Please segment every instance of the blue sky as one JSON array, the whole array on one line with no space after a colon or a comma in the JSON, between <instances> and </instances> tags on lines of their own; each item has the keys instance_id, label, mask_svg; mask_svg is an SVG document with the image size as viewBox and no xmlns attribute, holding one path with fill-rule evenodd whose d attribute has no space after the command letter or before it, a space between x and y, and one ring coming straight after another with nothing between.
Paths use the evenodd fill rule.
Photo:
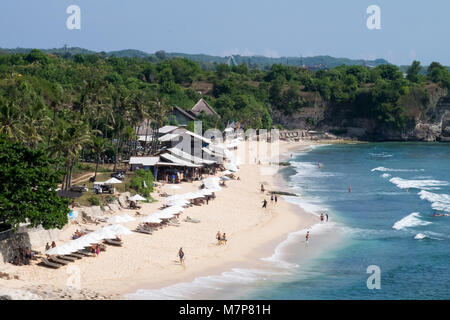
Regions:
<instances>
[{"instance_id":1,"label":"blue sky","mask_svg":"<svg viewBox=\"0 0 450 320\"><path fill-rule=\"evenodd\" d=\"M107 51L125 49L137 49L149 52L163 50L170 52L203 53L223 56L231 54L278 56L294 56L329 55L337 57L362 58L367 59L384 58L395 64L410 64L415 58L426 65L435 60L450 66L450 45L448 33L450 29L450 1L442 0L419 1L415 0L247 0L163 0L41 0L37 1L23 0L5 1L0 2L0 47L12 48L19 47L54 48L64 45L81 47L97 51ZM81 30L67 30L66 25L66 10L69 5L78 5L81 9ZM374 4L381 8L381 30L370 30L366 27L367 7Z\"/></svg>"}]
</instances>

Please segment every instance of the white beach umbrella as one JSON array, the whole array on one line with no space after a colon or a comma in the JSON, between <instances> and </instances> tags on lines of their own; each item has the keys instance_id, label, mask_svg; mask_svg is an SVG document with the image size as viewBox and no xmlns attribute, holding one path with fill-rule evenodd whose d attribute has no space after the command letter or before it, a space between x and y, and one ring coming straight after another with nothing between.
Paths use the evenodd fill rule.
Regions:
<instances>
[{"instance_id":1,"label":"white beach umbrella","mask_svg":"<svg viewBox=\"0 0 450 320\"><path fill-rule=\"evenodd\" d=\"M160 211L159 212L159 213L164 214L168 213L169 214L177 214L183 211L185 209L182 207L176 206L172 206L170 207L169 207Z\"/></svg>"},{"instance_id":2,"label":"white beach umbrella","mask_svg":"<svg viewBox=\"0 0 450 320\"><path fill-rule=\"evenodd\" d=\"M158 224L162 222L162 220L156 217L154 217L151 215L146 217L141 220L142 222L153 223L158 223Z\"/></svg>"},{"instance_id":3,"label":"white beach umbrella","mask_svg":"<svg viewBox=\"0 0 450 320\"><path fill-rule=\"evenodd\" d=\"M204 196L202 195L197 193L189 192L191 193L187 193L183 195L183 198L189 200L199 198Z\"/></svg>"},{"instance_id":4,"label":"white beach umbrella","mask_svg":"<svg viewBox=\"0 0 450 320\"><path fill-rule=\"evenodd\" d=\"M125 223L135 221L135 218L132 217L127 214L122 214L124 215L120 215L114 216L108 219L108 223L116 224L117 223Z\"/></svg>"},{"instance_id":5,"label":"white beach umbrella","mask_svg":"<svg viewBox=\"0 0 450 320\"><path fill-rule=\"evenodd\" d=\"M123 182L118 179L113 177L114 178L111 178L104 182L104 184L119 184Z\"/></svg>"},{"instance_id":6,"label":"white beach umbrella","mask_svg":"<svg viewBox=\"0 0 450 320\"><path fill-rule=\"evenodd\" d=\"M111 230L117 234L118 235L126 235L131 234L131 231L127 228L120 224L114 224L103 228Z\"/></svg>"},{"instance_id":7,"label":"white beach umbrella","mask_svg":"<svg viewBox=\"0 0 450 320\"><path fill-rule=\"evenodd\" d=\"M57 247L49 249L45 253L49 255L64 255L72 253L76 251L77 250L68 250L68 248L66 247L61 246L57 246Z\"/></svg>"},{"instance_id":8,"label":"white beach umbrella","mask_svg":"<svg viewBox=\"0 0 450 320\"><path fill-rule=\"evenodd\" d=\"M202 190L198 192L204 195L212 195L213 191L209 189L202 189Z\"/></svg>"},{"instance_id":9,"label":"white beach umbrella","mask_svg":"<svg viewBox=\"0 0 450 320\"><path fill-rule=\"evenodd\" d=\"M136 219L127 214L123 214L122 217L125 222L132 222L136 220Z\"/></svg>"},{"instance_id":10,"label":"white beach umbrella","mask_svg":"<svg viewBox=\"0 0 450 320\"><path fill-rule=\"evenodd\" d=\"M189 204L190 202L188 200L180 199L179 200L175 200L171 201L165 203L166 206L179 206L181 207Z\"/></svg>"},{"instance_id":11,"label":"white beach umbrella","mask_svg":"<svg viewBox=\"0 0 450 320\"><path fill-rule=\"evenodd\" d=\"M147 200L147 199L138 194L135 195L129 198L129 200L134 201L143 201Z\"/></svg>"},{"instance_id":12,"label":"white beach umbrella","mask_svg":"<svg viewBox=\"0 0 450 320\"><path fill-rule=\"evenodd\" d=\"M173 195L166 198L166 201L173 201L183 199L182 194L175 194L177 195Z\"/></svg>"},{"instance_id":13,"label":"white beach umbrella","mask_svg":"<svg viewBox=\"0 0 450 320\"><path fill-rule=\"evenodd\" d=\"M74 243L75 243L82 248L89 246L94 242L92 242L88 239L90 238L85 238L83 237L85 236L81 237L77 239L72 241Z\"/></svg>"},{"instance_id":14,"label":"white beach umbrella","mask_svg":"<svg viewBox=\"0 0 450 320\"><path fill-rule=\"evenodd\" d=\"M204 185L207 189L214 190L218 191L221 190L219 183L220 179L217 177L209 177L211 178L204 179L203 182Z\"/></svg>"},{"instance_id":15,"label":"white beach umbrella","mask_svg":"<svg viewBox=\"0 0 450 320\"><path fill-rule=\"evenodd\" d=\"M171 219L175 217L175 214L168 212L160 212L156 214L155 213L155 217L159 219Z\"/></svg>"},{"instance_id":16,"label":"white beach umbrella","mask_svg":"<svg viewBox=\"0 0 450 320\"><path fill-rule=\"evenodd\" d=\"M80 238L92 244L98 243L104 239L103 236L97 233L93 232L92 232L90 233L89 233Z\"/></svg>"},{"instance_id":17,"label":"white beach umbrella","mask_svg":"<svg viewBox=\"0 0 450 320\"><path fill-rule=\"evenodd\" d=\"M110 229L104 228L102 228L95 231L93 232L103 239L112 239L116 237L117 233Z\"/></svg>"},{"instance_id":18,"label":"white beach umbrella","mask_svg":"<svg viewBox=\"0 0 450 320\"><path fill-rule=\"evenodd\" d=\"M108 223L114 223L112 224L119 223L125 223L124 219L119 215L118 216L114 216L108 219Z\"/></svg>"}]
</instances>

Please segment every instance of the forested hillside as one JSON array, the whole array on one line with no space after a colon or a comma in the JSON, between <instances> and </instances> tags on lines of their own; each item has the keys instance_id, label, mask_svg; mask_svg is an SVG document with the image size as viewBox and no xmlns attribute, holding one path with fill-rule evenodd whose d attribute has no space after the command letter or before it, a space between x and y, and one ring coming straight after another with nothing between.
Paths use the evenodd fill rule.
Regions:
<instances>
[{"instance_id":1,"label":"forested hillside","mask_svg":"<svg viewBox=\"0 0 450 320\"><path fill-rule=\"evenodd\" d=\"M238 122L244 128L262 128L281 127L273 119L275 114L287 117L310 108L324 108L324 122L340 119L364 118L373 123L395 129L404 128L421 118L429 107L430 95L436 90L447 90L450 85L450 75L447 69L438 63L430 64L425 76L419 73L421 66L417 61L409 68L406 78L395 65L383 65L373 68L361 66L341 66L328 70L311 71L303 68L279 65L274 65L267 71L249 68L246 63L231 67L225 64L218 64L214 70L204 70L196 63L184 58L159 57L156 62L141 58L120 58L97 54L56 55L34 50L28 53L16 54L4 54L0 56L0 132L12 140L22 142L33 149L43 148L52 157L62 159L61 165L69 172L82 154L84 158L97 159L106 155L111 158L126 158L136 152L136 131L144 119L151 119L151 123L157 127L173 121L169 115L172 106L190 108L203 96L222 117L201 116L204 128L217 126L221 130L231 121ZM311 127L318 125L317 120L312 118L309 123Z\"/></svg>"}]
</instances>

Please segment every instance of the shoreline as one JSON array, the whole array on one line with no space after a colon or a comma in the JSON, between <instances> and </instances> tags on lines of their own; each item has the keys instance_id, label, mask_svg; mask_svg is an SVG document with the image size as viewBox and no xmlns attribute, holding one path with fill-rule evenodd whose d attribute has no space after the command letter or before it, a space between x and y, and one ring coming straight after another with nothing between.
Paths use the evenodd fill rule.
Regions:
<instances>
[{"instance_id":1,"label":"shoreline","mask_svg":"<svg viewBox=\"0 0 450 320\"><path fill-rule=\"evenodd\" d=\"M237 175L242 179L229 181L229 187L217 193L217 199L208 205L186 209L180 218L184 219L188 215L201 220L199 224L182 222L180 227L168 227L151 235L145 235L137 233L124 237L124 247L120 248L110 247L97 258L89 258L80 260L71 265L80 268L82 279L82 290L90 290L98 293L89 296L95 298L96 296L117 299L128 299L123 295L135 293L139 289L149 290L159 289L182 282L190 282L199 277L215 275L219 275L234 268L251 268L262 264L261 259L269 257L274 254L276 247L286 240L291 233L311 227L319 221L317 217L280 197L276 205L270 203L270 196L262 195L258 189L260 179L265 179L270 187L285 188L287 183L280 174L280 169L275 175L262 177L257 164L243 164ZM0 280L0 287L25 290L31 287L45 286L51 283L55 291L67 289L67 266L56 270L51 270L34 265L14 268L19 275L20 280ZM288 142L280 142L280 155L295 150L319 143L313 141ZM182 183L181 190L167 189L172 185L165 185L160 191L183 193L198 188L199 183ZM214 236L217 230L228 233L228 244L224 246L216 246ZM186 255L186 267L175 263L177 249L182 245ZM162 198L156 203L144 204L141 211L146 214L156 211L161 204ZM63 237L69 238L77 226L71 226L63 231ZM267 210L261 208L261 202L265 197L269 202ZM132 216L132 210L121 209L117 214L127 213ZM137 221L125 224L130 229L139 223Z\"/></svg>"}]
</instances>

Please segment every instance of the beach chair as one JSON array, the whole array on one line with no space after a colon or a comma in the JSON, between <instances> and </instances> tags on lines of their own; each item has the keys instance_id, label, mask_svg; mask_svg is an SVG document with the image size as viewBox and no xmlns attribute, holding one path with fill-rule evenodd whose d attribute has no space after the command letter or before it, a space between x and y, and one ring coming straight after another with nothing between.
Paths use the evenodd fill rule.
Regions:
<instances>
[{"instance_id":1,"label":"beach chair","mask_svg":"<svg viewBox=\"0 0 450 320\"><path fill-rule=\"evenodd\" d=\"M152 233L153 232L149 230L142 227L140 227L138 226L135 230L135 231L140 233L149 234L151 235Z\"/></svg>"},{"instance_id":2,"label":"beach chair","mask_svg":"<svg viewBox=\"0 0 450 320\"><path fill-rule=\"evenodd\" d=\"M78 250L77 253L84 256L89 257L93 256L93 254L92 253L85 250Z\"/></svg>"},{"instance_id":3,"label":"beach chair","mask_svg":"<svg viewBox=\"0 0 450 320\"><path fill-rule=\"evenodd\" d=\"M122 246L122 241L119 241L111 239L106 239L103 241L107 244L115 246Z\"/></svg>"},{"instance_id":4,"label":"beach chair","mask_svg":"<svg viewBox=\"0 0 450 320\"><path fill-rule=\"evenodd\" d=\"M70 262L73 262L77 260L77 258L72 257L64 255L60 255L62 256L57 256L57 258L62 260L66 260Z\"/></svg>"},{"instance_id":5,"label":"beach chair","mask_svg":"<svg viewBox=\"0 0 450 320\"><path fill-rule=\"evenodd\" d=\"M85 256L78 253L72 253L66 256L73 257L74 257L78 259L81 259Z\"/></svg>"},{"instance_id":6,"label":"beach chair","mask_svg":"<svg viewBox=\"0 0 450 320\"><path fill-rule=\"evenodd\" d=\"M59 268L63 265L55 263L49 261L45 258L42 258L40 264L47 267L55 269Z\"/></svg>"},{"instance_id":7,"label":"beach chair","mask_svg":"<svg viewBox=\"0 0 450 320\"><path fill-rule=\"evenodd\" d=\"M70 263L70 261L60 259L56 258L58 257L52 256L50 258L49 256L49 261L55 263L63 265L66 265Z\"/></svg>"}]
</instances>

